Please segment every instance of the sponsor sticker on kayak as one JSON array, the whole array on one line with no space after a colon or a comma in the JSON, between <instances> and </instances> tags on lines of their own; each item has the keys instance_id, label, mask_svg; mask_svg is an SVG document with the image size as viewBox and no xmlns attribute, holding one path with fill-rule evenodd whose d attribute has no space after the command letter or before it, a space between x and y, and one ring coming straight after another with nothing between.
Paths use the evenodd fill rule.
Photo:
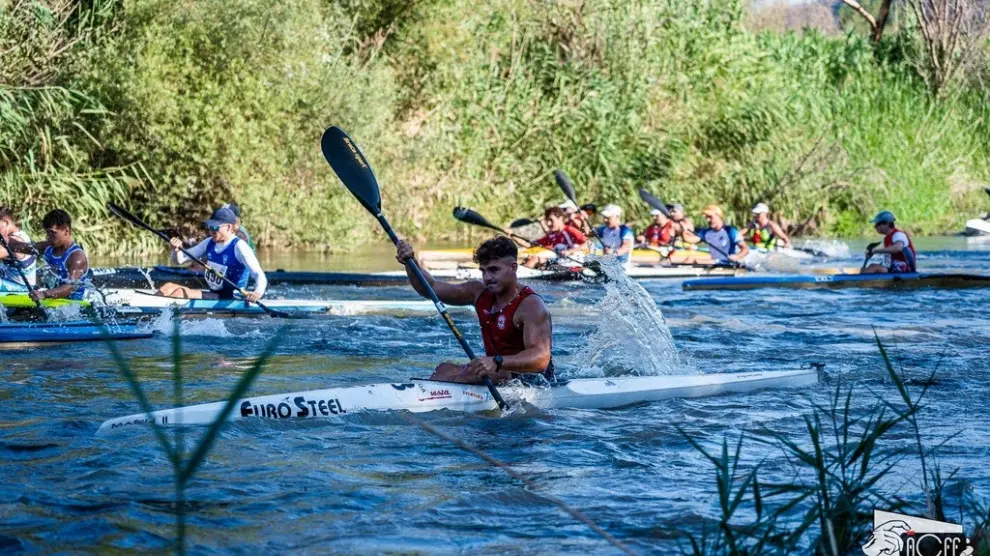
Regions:
<instances>
[{"instance_id":1,"label":"sponsor sticker on kayak","mask_svg":"<svg viewBox=\"0 0 990 556\"><path fill-rule=\"evenodd\" d=\"M975 552L971 541L964 533L960 525L874 509L874 528L862 551L868 556L970 556Z\"/></svg>"}]
</instances>

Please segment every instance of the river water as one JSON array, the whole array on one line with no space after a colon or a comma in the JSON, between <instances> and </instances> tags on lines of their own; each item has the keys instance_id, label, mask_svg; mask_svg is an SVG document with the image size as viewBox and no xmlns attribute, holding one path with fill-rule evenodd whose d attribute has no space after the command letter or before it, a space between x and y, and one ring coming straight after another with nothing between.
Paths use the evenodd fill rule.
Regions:
<instances>
[{"instance_id":1,"label":"river water","mask_svg":"<svg viewBox=\"0 0 990 556\"><path fill-rule=\"evenodd\" d=\"M698 534L719 516L713 466L678 432L678 428L712 452L744 431L767 429L808 445L804 420L814 404L828 405L838 381L853 388L853 415L866 416L883 402L900 403L874 343L874 329L905 376L918 381L939 370L918 419L929 447L958 432L937 454L944 473L957 470L949 488L985 503L990 494L988 350L987 290L682 292L678 279L640 282L664 315L679 359L640 352L649 341L620 342L624 334L656 335L656 346L666 342L659 315L642 315L643 329L609 322L614 309L602 287L570 284L534 284L555 313L555 358L565 377L592 376L609 372L610 361L651 360L649 368L625 369L639 374L743 371L794 368L816 360L827 363L828 380L816 388L662 402L616 410L560 410L501 418L442 412L423 417L428 423L510 465L533 483L532 488L396 414L354 415L301 422L251 421L227 426L188 489L188 542L192 552L427 553L610 553L616 549L549 501L552 496L575 508L639 554L685 549L685 533ZM104 345L97 343L4 350L0 372L0 552L156 551L167 548L175 535L174 486L170 463L151 434L142 429L95 437L100 422L139 409ZM428 374L437 361L461 359L459 348L439 318L378 315L283 322L266 318L189 320L181 323L186 404L223 399L269 338L281 329L283 340L252 392L260 394L403 380ZM154 338L120 344L155 407L172 407L171 324L156 320ZM990 246L949 239L919 242L923 268L990 272ZM272 293L288 297L414 299L410 288L282 288ZM743 444L743 468L763 460L762 480L786 483L794 478L779 449L749 441ZM922 499L918 459L907 454L880 486L917 503ZM332 258L291 265L286 255L271 256L265 264L290 268L393 268L384 249L357 265ZM884 448L913 446L908 428L891 432ZM472 345L481 346L472 316L455 316ZM186 438L194 442L203 429L189 429Z\"/></svg>"}]
</instances>

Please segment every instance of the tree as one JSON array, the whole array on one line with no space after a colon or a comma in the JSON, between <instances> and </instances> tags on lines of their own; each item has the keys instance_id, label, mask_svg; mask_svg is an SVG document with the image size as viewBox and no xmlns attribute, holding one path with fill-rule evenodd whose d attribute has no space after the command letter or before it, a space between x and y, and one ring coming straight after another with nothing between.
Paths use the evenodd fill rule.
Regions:
<instances>
[{"instance_id":1,"label":"tree","mask_svg":"<svg viewBox=\"0 0 990 556\"><path fill-rule=\"evenodd\" d=\"M933 96L937 98L944 96L953 80L958 77L962 69L977 64L984 56L980 48L990 33L990 3L986 0L908 0L916 17L923 45L923 54L918 61L919 70Z\"/></svg>"},{"instance_id":2,"label":"tree","mask_svg":"<svg viewBox=\"0 0 990 556\"><path fill-rule=\"evenodd\" d=\"M889 19L891 7L893 0L881 0L876 18L864 7L860 3L855 0L843 0L841 1L864 18L870 27L872 42L875 44L879 42Z\"/></svg>"}]
</instances>

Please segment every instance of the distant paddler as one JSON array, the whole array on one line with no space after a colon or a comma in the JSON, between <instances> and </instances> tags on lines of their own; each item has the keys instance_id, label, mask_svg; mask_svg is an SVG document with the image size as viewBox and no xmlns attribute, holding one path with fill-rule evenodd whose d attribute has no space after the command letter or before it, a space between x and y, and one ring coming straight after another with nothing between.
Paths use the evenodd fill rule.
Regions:
<instances>
[{"instance_id":1,"label":"distant paddler","mask_svg":"<svg viewBox=\"0 0 990 556\"><path fill-rule=\"evenodd\" d=\"M243 225L241 215L241 210L239 206L236 202L231 201L221 206L223 208L227 208L231 210L235 216L236 220L234 227L234 232L237 237L243 241L245 241L252 250L256 250L256 246L251 235Z\"/></svg>"},{"instance_id":2,"label":"distant paddler","mask_svg":"<svg viewBox=\"0 0 990 556\"><path fill-rule=\"evenodd\" d=\"M21 286L33 286L36 282L36 255L32 253L9 253L0 245L0 281L17 284ZM31 240L27 233L21 229L18 221L10 207L0 205L0 234L7 243L12 241L30 245ZM24 284L18 266L28 280L28 284ZM4 288L0 287L0 292Z\"/></svg>"},{"instance_id":3,"label":"distant paddler","mask_svg":"<svg viewBox=\"0 0 990 556\"><path fill-rule=\"evenodd\" d=\"M770 210L767 204L760 202L753 207L752 212L754 219L742 232L743 237L748 237L756 248L770 251L778 247L792 248L791 240L780 225L772 221L769 216Z\"/></svg>"},{"instance_id":4,"label":"distant paddler","mask_svg":"<svg viewBox=\"0 0 990 556\"><path fill-rule=\"evenodd\" d=\"M710 248L710 255L719 264L727 265L741 263L749 251L741 233L734 227L725 224L722 208L717 205L710 205L702 212L708 223L708 228L701 228L694 231L688 230L675 222L674 231L682 237L684 241L690 244L706 243Z\"/></svg>"},{"instance_id":5,"label":"distant paddler","mask_svg":"<svg viewBox=\"0 0 990 556\"><path fill-rule=\"evenodd\" d=\"M221 207L215 211L205 223L210 236L187 250L192 256L207 263L207 267L204 277L210 291L189 288L170 282L161 286L157 293L170 297L188 299L234 299L237 288L220 278L221 276L233 282L241 290L247 287L252 276L255 280L255 289L246 293L245 299L250 302L256 302L263 296L267 287L267 278L250 246L235 235L236 215L230 208ZM180 250L183 246L181 239L172 238L169 243L173 248L170 261L183 267L195 261Z\"/></svg>"},{"instance_id":6,"label":"distant paddler","mask_svg":"<svg viewBox=\"0 0 990 556\"><path fill-rule=\"evenodd\" d=\"M551 382L555 376L551 354L552 344L552 320L548 309L540 296L517 280L518 249L511 239L500 236L483 242L475 251L474 258L482 273L482 279L455 284L436 280L424 269L423 274L427 282L435 291L440 301L447 305L462 306L473 305L478 316L486 356L474 358L465 366L449 363L441 363L432 374L431 379L477 384L481 384L486 376L496 383L516 378L535 379L539 375ZM407 242L400 240L397 244L397 260L404 265L411 284L422 297L428 297L428 293L419 282L411 268L404 261L415 260L414 250Z\"/></svg>"},{"instance_id":7,"label":"distant paddler","mask_svg":"<svg viewBox=\"0 0 990 556\"><path fill-rule=\"evenodd\" d=\"M556 253L558 257L565 256L576 256L583 253L587 239L584 233L565 222L566 215L563 209L559 207L550 207L545 210L544 218L547 234L533 242ZM530 255L524 263L524 267L535 268L542 262L538 255Z\"/></svg>"},{"instance_id":8,"label":"distant paddler","mask_svg":"<svg viewBox=\"0 0 990 556\"><path fill-rule=\"evenodd\" d=\"M30 242L8 241L8 246L16 253L28 254L42 252L42 259L47 263L48 267L56 276L58 281L56 286L48 289L35 289L28 294L37 301L60 298L75 300L82 300L86 293L86 284L91 278L87 256L83 248L74 241L71 216L63 209L54 209L45 215L42 222L46 235L46 240L32 244Z\"/></svg>"},{"instance_id":9,"label":"distant paddler","mask_svg":"<svg viewBox=\"0 0 990 556\"><path fill-rule=\"evenodd\" d=\"M866 254L867 260L875 254L884 254L884 264L872 264L864 268L861 272L865 274L878 273L901 273L916 272L917 253L909 236L895 226L895 217L892 212L884 210L878 213L872 221L877 232L884 236L881 248L874 247L875 243L868 248Z\"/></svg>"},{"instance_id":10,"label":"distant paddler","mask_svg":"<svg viewBox=\"0 0 990 556\"><path fill-rule=\"evenodd\" d=\"M672 231L673 225L673 221L658 209L652 209L650 213L653 219L651 224L645 229L643 233L637 237L637 243L653 247L665 247L672 246L674 239Z\"/></svg>"},{"instance_id":11,"label":"distant paddler","mask_svg":"<svg viewBox=\"0 0 990 556\"><path fill-rule=\"evenodd\" d=\"M628 262L633 249L635 237L633 230L622 221L622 209L614 204L609 204L602 208L601 214L604 220L604 225L597 227L594 232L603 248L603 254L615 256L618 261L624 264Z\"/></svg>"}]
</instances>

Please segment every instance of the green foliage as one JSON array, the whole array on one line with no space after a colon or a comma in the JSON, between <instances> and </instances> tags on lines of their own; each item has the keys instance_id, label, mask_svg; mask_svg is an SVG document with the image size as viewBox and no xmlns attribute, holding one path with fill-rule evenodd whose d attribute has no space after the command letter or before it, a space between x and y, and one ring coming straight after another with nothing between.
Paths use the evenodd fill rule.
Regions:
<instances>
[{"instance_id":1,"label":"green foliage","mask_svg":"<svg viewBox=\"0 0 990 556\"><path fill-rule=\"evenodd\" d=\"M0 192L32 221L52 205L68 206L102 252L119 247L114 239L138 237L119 222L108 222L100 203L114 198L155 225L197 233L197 224L219 203L235 199L245 208L245 224L262 245L347 249L379 233L326 167L316 146L324 127L338 124L357 140L379 173L388 214L403 235L464 239L471 232L448 217L452 205L476 206L499 222L536 214L561 197L550 176L560 166L573 177L583 200L620 203L638 219L649 210L635 192L644 186L695 211L711 202L722 202L735 224L743 224L753 203L765 200L792 231L830 235L869 234L868 216L882 207L893 210L909 231L925 234L955 230L985 202L978 192L990 175L987 94L978 84L936 104L911 63L917 43L910 29L889 32L875 49L860 32L833 38L814 32L775 34L744 31L742 2L597 0L593 2L336 0L207 0L191 3L143 0L72 3L69 13L56 0L35 0L0 13Z\"/></svg>"}]
</instances>

